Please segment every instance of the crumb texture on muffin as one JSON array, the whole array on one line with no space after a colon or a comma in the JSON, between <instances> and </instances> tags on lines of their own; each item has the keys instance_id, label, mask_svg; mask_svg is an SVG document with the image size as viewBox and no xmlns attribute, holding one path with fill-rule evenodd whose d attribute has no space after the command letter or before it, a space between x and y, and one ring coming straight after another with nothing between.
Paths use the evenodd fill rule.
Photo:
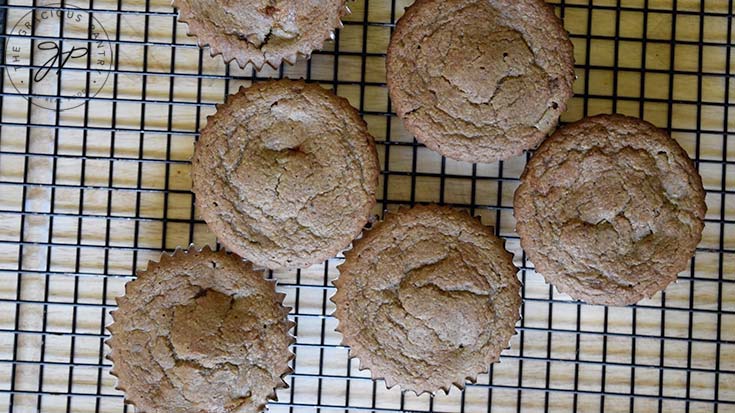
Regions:
<instances>
[{"instance_id":1,"label":"crumb texture on muffin","mask_svg":"<svg viewBox=\"0 0 735 413\"><path fill-rule=\"evenodd\" d=\"M387 65L389 90L398 115L417 139L442 155L459 160L477 162L493 162L521 154L523 150L534 148L556 125L559 117L566 109L566 103L573 94L574 64L572 45L559 20L542 0L417 0L399 21L388 51Z\"/></svg>"},{"instance_id":2,"label":"crumb texture on muffin","mask_svg":"<svg viewBox=\"0 0 735 413\"><path fill-rule=\"evenodd\" d=\"M374 142L358 112L345 100L318 86L298 81L280 80L256 84L230 97L209 120L196 146L192 170L193 189L197 197L196 204L205 220L221 242L231 250L259 266L275 270L307 267L333 257L347 246L361 231L374 207L379 169Z\"/></svg>"},{"instance_id":3,"label":"crumb texture on muffin","mask_svg":"<svg viewBox=\"0 0 735 413\"><path fill-rule=\"evenodd\" d=\"M339 322L338 330L344 335L343 343L351 347L350 356L359 358L361 368L371 369L373 379L384 378L388 387L396 385L416 393L447 391L454 385L463 389L466 380L474 381L479 373L487 372L489 365L496 361L514 333L520 307L519 283L511 254L504 249L503 241L493 235L491 230L465 212L437 206L420 206L388 214L385 220L364 234L345 255L345 263L339 266L340 276L334 283L338 290L333 299L336 305L335 315Z\"/></svg>"},{"instance_id":4,"label":"crumb texture on muffin","mask_svg":"<svg viewBox=\"0 0 735 413\"><path fill-rule=\"evenodd\" d=\"M201 251L193 249L186 251L179 250L172 256L164 254L159 263L153 263L134 280L126 285L126 295L118 299L119 309L113 312L114 323L108 328L113 335L108 341L113 368L112 374L118 377L118 387L126 392L126 400L145 413L170 412L255 413L262 411L268 400L275 399L275 390L286 386L281 377L291 371L288 364L293 357L288 346L294 341L289 331L293 324L287 320L288 310L282 306L283 294L277 294L272 281L264 280L262 271L254 271L250 265L234 255L205 249Z\"/></svg>"},{"instance_id":5,"label":"crumb texture on muffin","mask_svg":"<svg viewBox=\"0 0 735 413\"><path fill-rule=\"evenodd\" d=\"M189 28L189 34L197 37L201 45L210 47L212 55L223 55L226 62L236 60L242 68L251 62L258 70L266 63L275 68L285 61L293 64L299 55L308 57L313 50L321 49L325 41L332 38L336 29L342 27L341 19L350 12L342 0L173 0L173 6L179 10L179 21L187 23Z\"/></svg>"},{"instance_id":6,"label":"crumb texture on muffin","mask_svg":"<svg viewBox=\"0 0 735 413\"><path fill-rule=\"evenodd\" d=\"M666 133L641 120L617 115L601 115L584 120L561 129L543 143L527 166L515 196L515 214L522 245L539 273L562 292L590 303L618 305L634 303L659 291L675 280L679 272L685 270L701 238L706 210L705 195L701 179L685 151Z\"/></svg>"}]
</instances>

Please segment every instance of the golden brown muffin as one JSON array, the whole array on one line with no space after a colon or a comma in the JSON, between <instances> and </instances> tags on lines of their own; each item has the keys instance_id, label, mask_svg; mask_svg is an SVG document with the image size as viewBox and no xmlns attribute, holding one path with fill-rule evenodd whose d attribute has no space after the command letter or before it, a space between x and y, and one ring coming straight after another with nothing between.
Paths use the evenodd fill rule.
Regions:
<instances>
[{"instance_id":1,"label":"golden brown muffin","mask_svg":"<svg viewBox=\"0 0 735 413\"><path fill-rule=\"evenodd\" d=\"M557 124L558 118L566 109L566 104L573 94L572 85L575 78L572 43L552 9L541 0L417 0L399 21L390 43L387 60L387 77L390 95L396 111L411 133L429 148L447 157L461 161L489 163L519 155L525 150L535 148Z\"/></svg>"},{"instance_id":2,"label":"golden brown muffin","mask_svg":"<svg viewBox=\"0 0 735 413\"><path fill-rule=\"evenodd\" d=\"M335 315L339 322L338 330L344 335L343 344L350 346L350 356L359 358L361 368L371 369L373 379L384 378L388 387L396 385L419 394L426 392L448 391L453 384L462 389L466 380L474 381L479 373L487 372L490 364L497 361L502 350L507 347L519 317L521 298L519 294L520 286L511 254L504 249L503 242L477 220L470 217L466 212L438 206L419 206L387 214L386 219L364 234L345 255L345 263L339 266L340 276L334 283L338 290L333 298L336 305Z\"/></svg>"},{"instance_id":3,"label":"golden brown muffin","mask_svg":"<svg viewBox=\"0 0 735 413\"><path fill-rule=\"evenodd\" d=\"M642 120L618 115L603 115L585 119L561 129L543 143L527 166L515 195L514 207L521 244L539 273L562 292L589 303L615 305L632 304L663 289L677 278L677 274L686 269L702 235L706 210L705 195L701 179L684 149L663 131Z\"/></svg>"},{"instance_id":4,"label":"golden brown muffin","mask_svg":"<svg viewBox=\"0 0 735 413\"><path fill-rule=\"evenodd\" d=\"M366 124L357 111L347 101L318 86L300 81L280 80L256 84L230 97L209 120L196 146L192 169L193 189L196 195L196 205L209 226L227 248L257 265L274 270L307 267L333 257L349 245L367 223L374 204L379 172L378 160L373 138L368 133Z\"/></svg>"},{"instance_id":5,"label":"golden brown muffin","mask_svg":"<svg viewBox=\"0 0 735 413\"><path fill-rule=\"evenodd\" d=\"M221 54L227 64L234 59L243 68L250 62L259 70L266 63L275 68L283 61L293 64L298 56L309 57L312 51L321 48L326 40L333 38L335 30L342 27L341 19L350 12L342 0L173 0L173 6L179 10L179 21L187 23L189 28L189 34L197 37L201 46L210 46L212 56Z\"/></svg>"},{"instance_id":6,"label":"golden brown muffin","mask_svg":"<svg viewBox=\"0 0 735 413\"><path fill-rule=\"evenodd\" d=\"M109 358L113 363L112 374L118 377L118 388L126 392L126 400L142 412L155 413L172 412L255 413L263 411L268 400L275 400L275 389L287 387L282 377L291 372L289 362L293 357L288 346L295 341L288 331L294 324L287 319L288 309L282 306L284 295L276 293L273 282L265 279L262 271L254 271L251 265L234 255L205 249L200 251L192 247L188 251L178 250L172 255L163 254L159 263L152 262L145 271L140 272L137 279L127 284L125 296L117 299L119 307L113 314L114 323L108 328L113 335L107 342L111 349Z\"/></svg>"}]
</instances>

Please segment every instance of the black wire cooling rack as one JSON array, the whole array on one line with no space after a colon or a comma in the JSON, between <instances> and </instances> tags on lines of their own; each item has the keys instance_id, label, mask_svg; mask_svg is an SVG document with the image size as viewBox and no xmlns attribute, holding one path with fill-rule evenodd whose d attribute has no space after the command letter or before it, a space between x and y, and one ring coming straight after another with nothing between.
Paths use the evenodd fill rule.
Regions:
<instances>
[{"instance_id":1,"label":"black wire cooling rack","mask_svg":"<svg viewBox=\"0 0 735 413\"><path fill-rule=\"evenodd\" d=\"M189 177L189 160L198 129L227 94L260 78L284 76L318 82L346 97L363 113L376 140L383 168L377 212L419 202L437 202L468 209L506 238L522 271L524 304L517 334L500 362L468 388L433 397L405 394L370 380L340 344L329 298L340 258L306 270L275 274L297 321L294 372L286 381L291 385L269 409L280 412L349 411L487 412L496 411L593 412L735 412L735 136L734 96L733 0L559 0L552 2L574 41L577 65L576 95L562 121L572 121L594 113L617 112L642 117L671 132L694 159L704 179L709 209L704 236L690 269L663 293L628 308L589 306L572 301L543 282L526 261L513 229L512 196L527 157L489 165L470 165L441 158L413 140L392 113L385 85L385 52L393 25L411 0L357 0L336 39L309 61L258 73L227 64L199 49L177 20L168 0L0 0L0 38L3 74L0 85L0 408L9 412L132 412L115 387L103 342L115 297L146 261L178 246L214 244L214 239L194 210Z\"/></svg>"}]
</instances>

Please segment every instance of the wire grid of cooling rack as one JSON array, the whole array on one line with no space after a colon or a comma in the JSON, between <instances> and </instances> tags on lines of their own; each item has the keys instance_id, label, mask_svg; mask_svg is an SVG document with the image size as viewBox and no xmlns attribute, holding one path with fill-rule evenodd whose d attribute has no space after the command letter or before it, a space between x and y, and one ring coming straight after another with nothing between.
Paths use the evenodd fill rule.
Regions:
<instances>
[{"instance_id":1,"label":"wire grid of cooling rack","mask_svg":"<svg viewBox=\"0 0 735 413\"><path fill-rule=\"evenodd\" d=\"M526 261L513 230L512 196L527 157L490 165L470 165L441 158L415 142L392 113L385 85L385 52L393 25L411 0L357 0L335 41L308 61L258 73L228 65L200 50L179 24L168 0L0 0L0 25L3 76L0 80L0 229L0 410L11 412L131 412L114 386L103 342L115 297L146 262L177 246L214 244L214 238L193 209L188 168L197 130L229 92L264 77L302 77L337 91L361 111L377 141L383 170L376 212L421 202L437 202L468 209L506 238L522 271L524 305L518 331L499 363L464 391L454 389L447 395L417 397L372 381L340 345L329 299L339 258L303 271L276 274L296 322L295 373L286 380L291 385L269 409L279 412L352 411L489 412L493 411L598 412L652 411L735 412L735 137L733 59L733 0L557 0L552 2L571 34L577 63L576 95L562 121L572 121L594 113L617 112L642 117L671 132L695 160L706 184L708 209L705 235L689 270L664 293L627 308L580 305L546 285ZM48 48L38 48L43 43L68 48L89 46L85 56L76 48L61 70L37 76L48 64Z\"/></svg>"}]
</instances>

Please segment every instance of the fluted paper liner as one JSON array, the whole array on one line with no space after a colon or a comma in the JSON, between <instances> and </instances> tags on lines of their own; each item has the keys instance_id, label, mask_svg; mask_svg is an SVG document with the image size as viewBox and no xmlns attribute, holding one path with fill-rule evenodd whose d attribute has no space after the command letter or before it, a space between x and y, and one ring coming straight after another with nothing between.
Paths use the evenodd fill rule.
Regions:
<instances>
[{"instance_id":1,"label":"fluted paper liner","mask_svg":"<svg viewBox=\"0 0 735 413\"><path fill-rule=\"evenodd\" d=\"M137 279L128 283L125 288L125 296L116 298L119 308L112 312L113 323L107 327L113 336L105 342L112 349L107 358L113 362L111 374L117 378L116 389L126 392L126 402L144 412L191 411L254 413L265 409L268 400L277 400L276 390L288 387L283 378L293 372L288 363L295 357L288 347L296 341L289 332L295 324L286 317L290 309L283 306L284 294L275 292L275 281L264 279L264 272L254 270L251 264L230 253L212 251L208 246L200 250L191 246L187 250L177 249L173 254L163 253L159 262L151 261L146 270L139 272ZM256 357L259 363L254 369L252 362Z\"/></svg>"}]
</instances>

